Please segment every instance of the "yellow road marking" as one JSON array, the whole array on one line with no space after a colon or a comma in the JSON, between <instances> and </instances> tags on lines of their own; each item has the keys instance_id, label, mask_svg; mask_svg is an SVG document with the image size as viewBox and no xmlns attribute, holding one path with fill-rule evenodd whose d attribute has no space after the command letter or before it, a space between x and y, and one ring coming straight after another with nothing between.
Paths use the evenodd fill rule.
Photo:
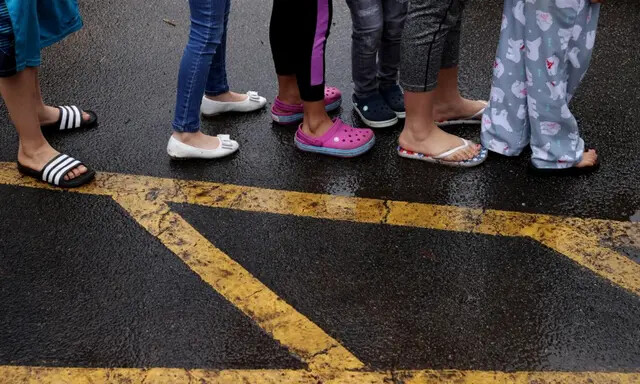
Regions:
<instances>
[{"instance_id":1,"label":"yellow road marking","mask_svg":"<svg viewBox=\"0 0 640 384\"><path fill-rule=\"evenodd\" d=\"M56 368L0 366L0 383L5 384L133 384L143 383L148 384L237 384L241 383L258 384L385 384L393 383L414 384L636 384L640 382L640 373L564 372L518 372L510 373L486 371L423 370L388 372L343 371L329 378L322 378L311 372L303 370L206 370L196 369L192 370L165 368L139 369L111 368Z\"/></svg>"},{"instance_id":2,"label":"yellow road marking","mask_svg":"<svg viewBox=\"0 0 640 384\"><path fill-rule=\"evenodd\" d=\"M373 223L492 235L529 237L564 255L585 268L640 296L640 265L606 246L631 241L640 247L640 225L606 220L571 218L548 215L492 210L483 210L458 207L306 193L275 190L198 181L190 181L108 173L100 173L95 183L74 191L81 193L115 196L123 194L141 194L160 201L192 204L220 208L366 223ZM0 163L0 183L27 187L53 189L33 179L20 177L12 163Z\"/></svg>"},{"instance_id":3,"label":"yellow road marking","mask_svg":"<svg viewBox=\"0 0 640 384\"><path fill-rule=\"evenodd\" d=\"M154 368L149 370L0 367L0 382L10 377L10 383L122 383L126 382L167 383L319 383L386 383L393 380L405 383L450 383L454 384L515 383L640 383L640 374L537 372L506 373L473 371L432 371L366 372L362 363L338 342L285 302L200 234L177 214L171 211L167 203L185 203L211 207L327 219L516 237L529 237L553 249L623 288L640 296L640 266L609 248L620 243L640 242L640 232L637 225L612 221L560 217L548 215L477 209L283 191L196 181L185 181L142 176L101 173L94 184L72 191L77 193L110 196L128 211L135 220L192 268L204 280L252 319L263 329L309 365L309 371L285 370L233 370L215 371ZM0 163L0 184L55 190L30 178L23 178L17 173L14 164Z\"/></svg>"},{"instance_id":4,"label":"yellow road marking","mask_svg":"<svg viewBox=\"0 0 640 384\"><path fill-rule=\"evenodd\" d=\"M113 198L132 215L134 219L181 259L206 282L259 325L264 330L308 364L313 371L357 369L363 368L364 364L316 325L297 311L254 277L239 264L213 245L179 215L171 210L166 203L146 200L149 196L127 195L119 195Z\"/></svg>"}]
</instances>

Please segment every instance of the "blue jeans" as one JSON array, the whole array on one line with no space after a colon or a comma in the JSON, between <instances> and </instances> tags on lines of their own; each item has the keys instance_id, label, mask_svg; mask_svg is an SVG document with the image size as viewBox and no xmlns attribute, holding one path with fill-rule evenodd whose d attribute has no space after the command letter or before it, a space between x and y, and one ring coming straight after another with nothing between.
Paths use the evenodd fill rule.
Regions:
<instances>
[{"instance_id":1,"label":"blue jeans","mask_svg":"<svg viewBox=\"0 0 640 384\"><path fill-rule=\"evenodd\" d=\"M203 95L216 96L229 91L226 70L226 47L227 29L230 7L230 0L189 0L191 16L191 25L189 39L182 58L178 79L178 85L173 129L178 132L197 132L200 128L200 109Z\"/></svg>"}]
</instances>

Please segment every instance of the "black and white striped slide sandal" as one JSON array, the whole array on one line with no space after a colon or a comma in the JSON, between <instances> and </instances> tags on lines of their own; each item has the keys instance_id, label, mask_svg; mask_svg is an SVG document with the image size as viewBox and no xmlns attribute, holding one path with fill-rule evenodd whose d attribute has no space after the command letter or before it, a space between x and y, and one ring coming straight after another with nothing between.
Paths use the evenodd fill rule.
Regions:
<instances>
[{"instance_id":1,"label":"black and white striped slide sandal","mask_svg":"<svg viewBox=\"0 0 640 384\"><path fill-rule=\"evenodd\" d=\"M56 107L60 110L60 118L54 123L41 126L42 130L46 132L68 131L80 128L87 129L96 127L98 124L98 118L95 112L88 110L82 111L76 106L60 106ZM90 116L89 120L84 120L82 117L82 112L86 113Z\"/></svg>"},{"instance_id":2,"label":"black and white striped slide sandal","mask_svg":"<svg viewBox=\"0 0 640 384\"><path fill-rule=\"evenodd\" d=\"M64 188L76 188L88 183L93 180L95 176L95 172L81 162L65 154L59 154L46 164L40 172L24 166L18 162L18 171L23 174L29 176L39 179L53 186ZM83 174L70 180L65 180L64 176L72 170L81 165L85 165L88 170Z\"/></svg>"}]
</instances>

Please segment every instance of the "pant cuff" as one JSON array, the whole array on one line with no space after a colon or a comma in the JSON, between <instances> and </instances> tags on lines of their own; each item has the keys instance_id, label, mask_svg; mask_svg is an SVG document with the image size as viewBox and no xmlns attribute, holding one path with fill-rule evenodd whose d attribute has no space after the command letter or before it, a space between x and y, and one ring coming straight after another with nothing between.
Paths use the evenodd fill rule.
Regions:
<instances>
[{"instance_id":1,"label":"pant cuff","mask_svg":"<svg viewBox=\"0 0 640 384\"><path fill-rule=\"evenodd\" d=\"M186 133L195 133L199 131L200 131L200 125L194 126L184 126L173 123L172 125L173 129L175 132Z\"/></svg>"},{"instance_id":2,"label":"pant cuff","mask_svg":"<svg viewBox=\"0 0 640 384\"><path fill-rule=\"evenodd\" d=\"M226 87L216 90L205 90L205 95L210 96L217 96L226 93L230 91L230 89L227 85Z\"/></svg>"},{"instance_id":3,"label":"pant cuff","mask_svg":"<svg viewBox=\"0 0 640 384\"><path fill-rule=\"evenodd\" d=\"M301 93L301 99L306 102L315 102L324 100L324 94L325 96L324 88L324 84L320 86L315 86L311 89L305 91L301 90L300 95Z\"/></svg>"},{"instance_id":4,"label":"pant cuff","mask_svg":"<svg viewBox=\"0 0 640 384\"><path fill-rule=\"evenodd\" d=\"M455 61L443 62L441 65L441 69L448 69L458 67L459 63L459 60L453 60Z\"/></svg>"},{"instance_id":5,"label":"pant cuff","mask_svg":"<svg viewBox=\"0 0 640 384\"><path fill-rule=\"evenodd\" d=\"M434 90L437 86L437 81L436 81L426 85L417 85L409 84L402 82L400 84L404 91L411 92L419 93L420 92L429 92Z\"/></svg>"}]
</instances>

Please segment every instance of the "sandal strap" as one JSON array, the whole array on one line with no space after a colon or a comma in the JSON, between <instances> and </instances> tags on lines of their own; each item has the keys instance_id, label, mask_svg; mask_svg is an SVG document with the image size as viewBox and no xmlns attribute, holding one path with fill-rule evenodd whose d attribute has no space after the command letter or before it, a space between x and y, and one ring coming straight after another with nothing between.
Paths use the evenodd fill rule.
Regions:
<instances>
[{"instance_id":1,"label":"sandal strap","mask_svg":"<svg viewBox=\"0 0 640 384\"><path fill-rule=\"evenodd\" d=\"M52 185L59 186L61 180L68 172L82 164L82 163L74 158L69 156L65 154L60 154L53 159L43 168L42 173L42 180Z\"/></svg>"},{"instance_id":2,"label":"sandal strap","mask_svg":"<svg viewBox=\"0 0 640 384\"><path fill-rule=\"evenodd\" d=\"M82 114L79 108L75 106L58 106L61 112L60 119L60 130L72 129L79 128L82 123Z\"/></svg>"},{"instance_id":3,"label":"sandal strap","mask_svg":"<svg viewBox=\"0 0 640 384\"><path fill-rule=\"evenodd\" d=\"M485 107L484 107L473 115L468 117L462 120L472 120L476 119L482 115L483 115L488 105L485 101L481 100L477 100L482 102L485 103Z\"/></svg>"},{"instance_id":4,"label":"sandal strap","mask_svg":"<svg viewBox=\"0 0 640 384\"><path fill-rule=\"evenodd\" d=\"M444 159L457 152L470 146L470 143L465 139L460 139L463 141L463 145L457 147L443 153L436 156L432 156L432 158L442 160L440 159Z\"/></svg>"}]
</instances>

